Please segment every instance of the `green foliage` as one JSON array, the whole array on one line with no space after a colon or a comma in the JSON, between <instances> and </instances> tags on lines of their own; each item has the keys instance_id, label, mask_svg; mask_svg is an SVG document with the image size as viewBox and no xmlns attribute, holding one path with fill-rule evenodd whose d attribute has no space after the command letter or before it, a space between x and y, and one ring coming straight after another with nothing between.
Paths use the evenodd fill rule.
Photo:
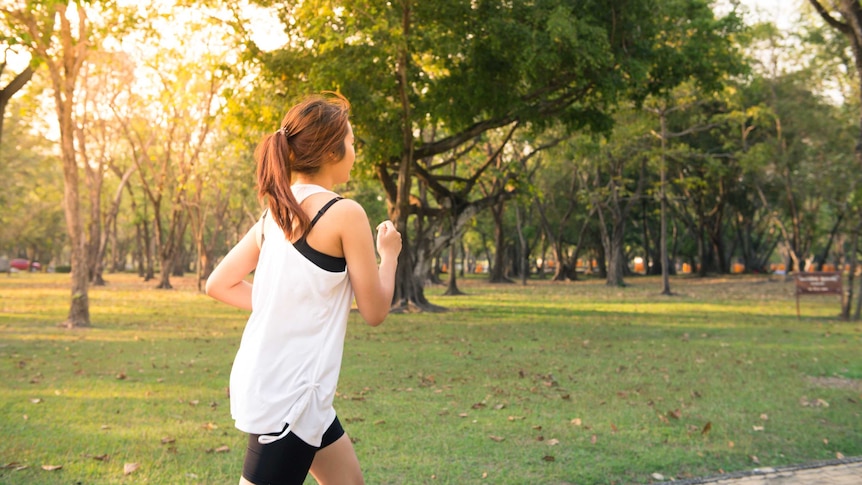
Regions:
<instances>
[{"instance_id":1,"label":"green foliage","mask_svg":"<svg viewBox=\"0 0 862 485\"><path fill-rule=\"evenodd\" d=\"M0 155L0 208L0 256L21 257L38 260L46 264L62 251L65 240L65 222L62 205L63 195L63 179L62 168L52 143L40 132L41 126L31 127L24 121L33 115L33 111L38 111L37 104L38 100L29 96L17 97L10 103Z\"/></svg>"}]
</instances>

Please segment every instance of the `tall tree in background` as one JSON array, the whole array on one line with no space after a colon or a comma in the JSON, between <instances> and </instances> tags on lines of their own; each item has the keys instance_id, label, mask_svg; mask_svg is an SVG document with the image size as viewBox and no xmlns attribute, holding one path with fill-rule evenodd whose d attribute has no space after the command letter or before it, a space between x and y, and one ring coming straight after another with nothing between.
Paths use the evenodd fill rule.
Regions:
<instances>
[{"instance_id":1,"label":"tall tree in background","mask_svg":"<svg viewBox=\"0 0 862 485\"><path fill-rule=\"evenodd\" d=\"M72 4L74 15L68 11L69 5L65 2L52 1L48 2L18 1L13 5L0 9L6 21L21 33L19 37L31 54L47 67L50 75L60 133L60 141L64 174L64 208L71 253L72 274L71 301L68 317L63 324L68 327L85 327L90 325L88 290L88 271L86 245L79 200L79 170L76 159L73 111L78 77L92 41L92 26L82 2ZM78 21L72 25L72 18Z\"/></svg>"},{"instance_id":2,"label":"tall tree in background","mask_svg":"<svg viewBox=\"0 0 862 485\"><path fill-rule=\"evenodd\" d=\"M655 99L656 112L659 116L661 151L659 158L660 248L660 264L662 272L662 295L672 294L669 283L670 262L667 250L667 149L668 133L666 125L668 110L679 109L674 105L673 94L677 87L686 82L692 82L705 93L718 91L728 75L743 73L743 64L731 36L741 28L741 21L733 12L722 18L715 18L709 2L697 1L674 0L664 3L662 13L666 21L656 38L654 59L646 84L635 89Z\"/></svg>"},{"instance_id":3,"label":"tall tree in background","mask_svg":"<svg viewBox=\"0 0 862 485\"><path fill-rule=\"evenodd\" d=\"M862 144L862 3L858 0L838 0L827 6L821 0L808 0L814 9L828 25L845 36L851 48L854 62L856 87L855 92L857 97L856 102L859 109L859 132L854 151L855 160L858 167L855 173L857 192L862 191ZM853 279L855 275L859 250L859 237L862 232L862 207L857 203L854 213L855 217L851 224L850 232L852 237L850 260L850 281L848 291L844 296L842 306L842 317L846 319L850 318L853 301ZM862 292L860 292L854 317L858 319L862 305ZM861 197L857 193L857 200Z\"/></svg>"}]
</instances>

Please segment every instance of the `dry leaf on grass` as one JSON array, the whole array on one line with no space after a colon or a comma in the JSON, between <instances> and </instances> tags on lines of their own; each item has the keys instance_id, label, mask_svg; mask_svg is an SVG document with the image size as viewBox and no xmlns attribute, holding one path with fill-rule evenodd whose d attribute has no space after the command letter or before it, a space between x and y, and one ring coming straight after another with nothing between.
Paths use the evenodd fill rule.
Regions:
<instances>
[{"instance_id":1,"label":"dry leaf on grass","mask_svg":"<svg viewBox=\"0 0 862 485\"><path fill-rule=\"evenodd\" d=\"M493 435L489 435L489 438L494 441L497 442L501 442L505 440L505 438L500 436Z\"/></svg>"},{"instance_id":2,"label":"dry leaf on grass","mask_svg":"<svg viewBox=\"0 0 862 485\"><path fill-rule=\"evenodd\" d=\"M49 471L55 471L60 470L64 467L61 465L43 465L40 467L44 470Z\"/></svg>"},{"instance_id":3,"label":"dry leaf on grass","mask_svg":"<svg viewBox=\"0 0 862 485\"><path fill-rule=\"evenodd\" d=\"M140 464L138 463L125 463L123 469L123 474L126 475L133 473L140 468Z\"/></svg>"}]
</instances>

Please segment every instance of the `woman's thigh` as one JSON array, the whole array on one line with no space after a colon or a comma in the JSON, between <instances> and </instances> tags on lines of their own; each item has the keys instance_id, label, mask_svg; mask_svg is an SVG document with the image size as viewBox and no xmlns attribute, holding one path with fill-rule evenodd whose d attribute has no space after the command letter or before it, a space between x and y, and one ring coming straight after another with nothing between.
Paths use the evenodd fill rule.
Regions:
<instances>
[{"instance_id":1,"label":"woman's thigh","mask_svg":"<svg viewBox=\"0 0 862 485\"><path fill-rule=\"evenodd\" d=\"M346 433L330 445L321 449L316 453L310 469L311 474L320 485L360 485L364 484L360 466L351 441Z\"/></svg>"}]
</instances>

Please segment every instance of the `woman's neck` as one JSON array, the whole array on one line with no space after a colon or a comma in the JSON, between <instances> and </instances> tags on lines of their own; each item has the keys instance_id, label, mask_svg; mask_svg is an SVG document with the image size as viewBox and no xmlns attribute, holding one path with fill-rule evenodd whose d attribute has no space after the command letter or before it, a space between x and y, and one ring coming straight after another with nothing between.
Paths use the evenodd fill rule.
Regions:
<instances>
[{"instance_id":1,"label":"woman's neck","mask_svg":"<svg viewBox=\"0 0 862 485\"><path fill-rule=\"evenodd\" d=\"M314 185L319 186L327 190L331 191L333 187L332 183L322 177L308 176L302 175L298 175L293 178L292 185L298 184L307 185Z\"/></svg>"}]
</instances>

